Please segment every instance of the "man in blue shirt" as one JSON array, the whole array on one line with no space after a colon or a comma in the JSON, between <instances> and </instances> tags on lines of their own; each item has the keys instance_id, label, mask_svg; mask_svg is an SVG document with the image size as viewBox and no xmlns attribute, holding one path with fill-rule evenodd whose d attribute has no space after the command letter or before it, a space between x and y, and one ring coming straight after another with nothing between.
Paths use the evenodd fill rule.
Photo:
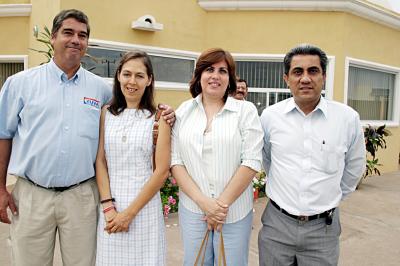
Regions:
<instances>
[{"instance_id":1,"label":"man in blue shirt","mask_svg":"<svg viewBox=\"0 0 400 266\"><path fill-rule=\"evenodd\" d=\"M53 20L51 43L54 49L54 57L49 63L18 73L7 79L0 93L0 222L9 223L14 265L52 265L56 234L58 230L63 265L94 265L95 259L98 192L94 177L94 166L97 150L101 107L111 99L111 89L103 79L87 71L80 66L81 59L86 53L90 31L87 16L82 12L74 9L61 11ZM12 195L6 191L6 180L7 172L18 177ZM10 220L7 214L7 207L14 213Z\"/></svg>"}]
</instances>

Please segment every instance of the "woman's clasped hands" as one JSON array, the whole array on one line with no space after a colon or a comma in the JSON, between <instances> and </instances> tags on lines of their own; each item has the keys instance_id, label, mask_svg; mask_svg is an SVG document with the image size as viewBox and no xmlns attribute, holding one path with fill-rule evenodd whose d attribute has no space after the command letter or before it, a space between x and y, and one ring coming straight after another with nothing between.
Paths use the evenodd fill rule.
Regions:
<instances>
[{"instance_id":1,"label":"woman's clasped hands","mask_svg":"<svg viewBox=\"0 0 400 266\"><path fill-rule=\"evenodd\" d=\"M207 226L209 230L215 230L220 231L222 228L223 222L224 224L228 213L229 206L221 201L217 199L213 198L205 197L202 201L200 205L201 209L204 211L205 215L203 219L207 222Z\"/></svg>"},{"instance_id":2,"label":"woman's clasped hands","mask_svg":"<svg viewBox=\"0 0 400 266\"><path fill-rule=\"evenodd\" d=\"M113 233L124 232L128 232L130 223L133 219L133 218L126 210L121 212L116 212L118 211L115 210L111 211L105 215L106 223L106 227L103 229L106 231L110 234Z\"/></svg>"}]
</instances>

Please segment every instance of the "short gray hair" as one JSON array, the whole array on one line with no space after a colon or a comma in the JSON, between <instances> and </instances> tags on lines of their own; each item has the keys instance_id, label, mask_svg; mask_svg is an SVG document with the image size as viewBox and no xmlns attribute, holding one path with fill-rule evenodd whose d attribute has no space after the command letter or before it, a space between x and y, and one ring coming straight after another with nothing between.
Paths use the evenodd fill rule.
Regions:
<instances>
[{"instance_id":1,"label":"short gray hair","mask_svg":"<svg viewBox=\"0 0 400 266\"><path fill-rule=\"evenodd\" d=\"M63 21L69 18L73 18L82 23L86 24L88 38L90 34L90 29L88 17L81 11L74 9L70 9L66 10L63 10L59 13L57 14L53 20L52 30L51 33L53 37L61 27Z\"/></svg>"}]
</instances>

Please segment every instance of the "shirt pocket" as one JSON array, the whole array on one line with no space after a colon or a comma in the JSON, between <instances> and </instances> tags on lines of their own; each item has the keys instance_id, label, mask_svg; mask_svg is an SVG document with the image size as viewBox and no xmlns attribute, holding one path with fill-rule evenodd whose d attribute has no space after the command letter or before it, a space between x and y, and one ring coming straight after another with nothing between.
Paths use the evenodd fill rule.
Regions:
<instances>
[{"instance_id":1,"label":"shirt pocket","mask_svg":"<svg viewBox=\"0 0 400 266\"><path fill-rule=\"evenodd\" d=\"M98 139L99 135L100 110L96 108L87 106L84 106L80 108L79 117L80 124L78 127L78 134L79 136L88 138L93 139Z\"/></svg>"},{"instance_id":2,"label":"shirt pocket","mask_svg":"<svg viewBox=\"0 0 400 266\"><path fill-rule=\"evenodd\" d=\"M340 146L334 146L326 144L321 144L322 157L324 161L323 166L324 171L328 174L333 174L337 173L344 163L345 150L346 149Z\"/></svg>"}]
</instances>

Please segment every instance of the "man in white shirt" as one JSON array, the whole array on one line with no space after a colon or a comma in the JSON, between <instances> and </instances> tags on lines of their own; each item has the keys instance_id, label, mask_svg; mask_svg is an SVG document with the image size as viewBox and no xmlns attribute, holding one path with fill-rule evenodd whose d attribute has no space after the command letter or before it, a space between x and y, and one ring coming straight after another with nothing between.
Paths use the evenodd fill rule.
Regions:
<instances>
[{"instance_id":1,"label":"man in white shirt","mask_svg":"<svg viewBox=\"0 0 400 266\"><path fill-rule=\"evenodd\" d=\"M264 132L263 164L268 176L266 183L266 193L270 200L262 216L263 226L259 233L259 265L337 265L339 254L339 237L341 232L338 207L341 200L355 190L357 184L365 169L365 148L363 134L358 113L346 105L324 99L321 93L326 77L327 56L320 48L307 44L295 47L287 53L284 59L285 70L284 79L291 91L293 97L266 108L260 117Z\"/></svg>"},{"instance_id":2,"label":"man in white shirt","mask_svg":"<svg viewBox=\"0 0 400 266\"><path fill-rule=\"evenodd\" d=\"M233 96L235 99L240 100L245 100L246 97L248 93L248 89L246 80L239 78L237 78L236 82L237 88L236 86L236 90Z\"/></svg>"}]
</instances>

